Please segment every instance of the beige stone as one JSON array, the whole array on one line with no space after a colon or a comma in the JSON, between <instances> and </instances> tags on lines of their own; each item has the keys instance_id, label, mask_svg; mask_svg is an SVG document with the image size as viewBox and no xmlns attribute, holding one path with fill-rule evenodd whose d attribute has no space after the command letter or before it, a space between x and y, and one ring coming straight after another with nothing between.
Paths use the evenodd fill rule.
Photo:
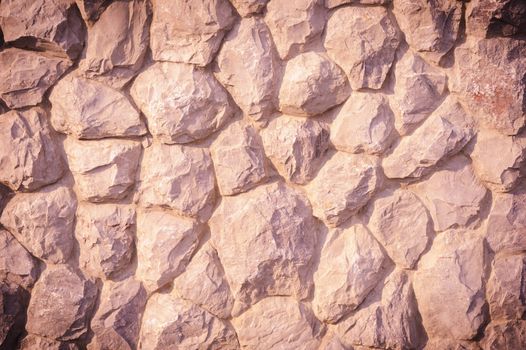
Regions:
<instances>
[{"instance_id":1,"label":"beige stone","mask_svg":"<svg viewBox=\"0 0 526 350\"><path fill-rule=\"evenodd\" d=\"M37 278L38 271L36 261L22 245L7 231L3 229L0 229L0 250L2 253L0 256L0 280L9 284L19 285L25 288L29 288L32 287Z\"/></svg>"},{"instance_id":2,"label":"beige stone","mask_svg":"<svg viewBox=\"0 0 526 350\"><path fill-rule=\"evenodd\" d=\"M262 12L269 0L230 0L230 1L237 11L242 17L248 17L259 14L261 12Z\"/></svg>"},{"instance_id":3,"label":"beige stone","mask_svg":"<svg viewBox=\"0 0 526 350\"><path fill-rule=\"evenodd\" d=\"M65 342L58 341L42 337L33 334L29 334L21 340L20 347L21 350L79 350L80 348L75 343Z\"/></svg>"},{"instance_id":4,"label":"beige stone","mask_svg":"<svg viewBox=\"0 0 526 350\"><path fill-rule=\"evenodd\" d=\"M507 350L522 349L526 347L526 321L522 320L516 320L514 321L490 323L486 328L484 337L481 341L482 348L485 350Z\"/></svg>"}]
</instances>

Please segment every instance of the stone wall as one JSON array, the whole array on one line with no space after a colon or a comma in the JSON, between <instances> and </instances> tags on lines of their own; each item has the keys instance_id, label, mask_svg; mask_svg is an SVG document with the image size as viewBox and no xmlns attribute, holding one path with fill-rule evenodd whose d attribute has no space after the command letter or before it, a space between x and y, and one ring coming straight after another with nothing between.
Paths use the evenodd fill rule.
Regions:
<instances>
[{"instance_id":1,"label":"stone wall","mask_svg":"<svg viewBox=\"0 0 526 350\"><path fill-rule=\"evenodd\" d=\"M0 349L240 349L526 349L526 179L526 133L522 131L526 121L526 2L520 0L223 0L0 0L0 284Z\"/></svg>"}]
</instances>

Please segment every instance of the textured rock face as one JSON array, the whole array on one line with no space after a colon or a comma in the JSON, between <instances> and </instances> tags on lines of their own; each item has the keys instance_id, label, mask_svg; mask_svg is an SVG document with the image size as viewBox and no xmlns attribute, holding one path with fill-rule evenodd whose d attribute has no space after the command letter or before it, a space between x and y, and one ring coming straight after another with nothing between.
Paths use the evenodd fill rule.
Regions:
<instances>
[{"instance_id":1,"label":"textured rock face","mask_svg":"<svg viewBox=\"0 0 526 350\"><path fill-rule=\"evenodd\" d=\"M526 29L526 21L524 15L526 12L526 4L521 1L512 0L500 1L496 0L486 1L475 0L466 5L466 30L468 34L479 37L511 36L525 33Z\"/></svg>"},{"instance_id":2,"label":"textured rock face","mask_svg":"<svg viewBox=\"0 0 526 350\"><path fill-rule=\"evenodd\" d=\"M2 229L0 232L0 251L2 251L2 255L0 257L0 279L5 283L19 285L25 288L31 287L37 279L37 268L35 259L31 255L8 231Z\"/></svg>"},{"instance_id":3,"label":"textured rock face","mask_svg":"<svg viewBox=\"0 0 526 350\"><path fill-rule=\"evenodd\" d=\"M23 331L26 320L26 316L25 314L28 301L30 296L28 291L17 285L10 285L6 283L2 283L0 286L0 343L4 349L15 348L17 344L17 339Z\"/></svg>"}]
</instances>

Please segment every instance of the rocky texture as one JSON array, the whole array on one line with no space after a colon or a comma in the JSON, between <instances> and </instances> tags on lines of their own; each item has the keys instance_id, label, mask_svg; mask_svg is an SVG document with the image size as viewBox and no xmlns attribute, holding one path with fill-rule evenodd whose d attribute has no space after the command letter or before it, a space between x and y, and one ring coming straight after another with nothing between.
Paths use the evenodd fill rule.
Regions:
<instances>
[{"instance_id":1,"label":"rocky texture","mask_svg":"<svg viewBox=\"0 0 526 350\"><path fill-rule=\"evenodd\" d=\"M90 24L94 22L98 19L100 15L105 9L109 4L112 0L75 0L76 3L83 18Z\"/></svg>"},{"instance_id":2,"label":"rocky texture","mask_svg":"<svg viewBox=\"0 0 526 350\"><path fill-rule=\"evenodd\" d=\"M0 251L2 251L2 255L0 255L0 280L9 284L19 285L25 288L30 288L36 280L38 271L36 261L22 245L6 230L0 229Z\"/></svg>"},{"instance_id":3,"label":"rocky texture","mask_svg":"<svg viewBox=\"0 0 526 350\"><path fill-rule=\"evenodd\" d=\"M25 350L41 349L50 350L77 350L80 348L75 343L58 341L47 338L41 337L37 335L29 334L20 342L20 349Z\"/></svg>"},{"instance_id":4,"label":"rocky texture","mask_svg":"<svg viewBox=\"0 0 526 350\"><path fill-rule=\"evenodd\" d=\"M392 0L325 0L324 2L326 7L329 8L333 8L337 7L341 5L350 4L371 5L386 5L392 2L390 1Z\"/></svg>"},{"instance_id":5,"label":"rocky texture","mask_svg":"<svg viewBox=\"0 0 526 350\"><path fill-rule=\"evenodd\" d=\"M522 320L499 323L492 323L487 327L485 337L482 339L481 344L484 349L503 349L508 350L525 348L526 344L526 321Z\"/></svg>"},{"instance_id":6,"label":"rocky texture","mask_svg":"<svg viewBox=\"0 0 526 350\"><path fill-rule=\"evenodd\" d=\"M265 7L269 0L229 0L236 9L239 14L244 17L249 17L253 15L259 14Z\"/></svg>"},{"instance_id":7,"label":"rocky texture","mask_svg":"<svg viewBox=\"0 0 526 350\"><path fill-rule=\"evenodd\" d=\"M12 349L16 348L18 339L23 332L26 321L26 310L30 295L28 291L24 290L22 287L1 282L0 285L0 346L4 349Z\"/></svg>"},{"instance_id":8,"label":"rocky texture","mask_svg":"<svg viewBox=\"0 0 526 350\"><path fill-rule=\"evenodd\" d=\"M475 0L466 5L466 32L470 35L481 37L512 36L526 33L526 4L519 0L509 0L503 1L493 0L487 1Z\"/></svg>"}]
</instances>

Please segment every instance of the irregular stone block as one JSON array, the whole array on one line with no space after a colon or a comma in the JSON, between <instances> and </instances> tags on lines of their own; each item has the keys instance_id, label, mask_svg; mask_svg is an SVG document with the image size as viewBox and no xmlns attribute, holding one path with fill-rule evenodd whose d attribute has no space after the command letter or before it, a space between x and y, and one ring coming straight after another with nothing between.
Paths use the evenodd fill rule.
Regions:
<instances>
[{"instance_id":1,"label":"irregular stone block","mask_svg":"<svg viewBox=\"0 0 526 350\"><path fill-rule=\"evenodd\" d=\"M100 15L105 9L113 0L75 0L78 8L79 8L81 15L86 22L91 23L95 22L99 17Z\"/></svg>"},{"instance_id":2,"label":"irregular stone block","mask_svg":"<svg viewBox=\"0 0 526 350\"><path fill-rule=\"evenodd\" d=\"M345 4L352 4L371 5L386 5L392 2L390 1L392 0L325 0L325 5L326 7L331 9Z\"/></svg>"},{"instance_id":3,"label":"irregular stone block","mask_svg":"<svg viewBox=\"0 0 526 350\"><path fill-rule=\"evenodd\" d=\"M18 348L18 339L24 332L24 328L26 320L26 310L30 296L29 292L20 286L14 284L4 283L3 280L0 284L0 348L5 349L14 349Z\"/></svg>"},{"instance_id":4,"label":"irregular stone block","mask_svg":"<svg viewBox=\"0 0 526 350\"><path fill-rule=\"evenodd\" d=\"M33 334L29 334L20 342L20 349L23 350L77 350L81 349L75 343L58 341L42 337Z\"/></svg>"},{"instance_id":5,"label":"irregular stone block","mask_svg":"<svg viewBox=\"0 0 526 350\"><path fill-rule=\"evenodd\" d=\"M238 13L243 17L250 17L259 14L265 7L269 0L230 0L231 4L235 7Z\"/></svg>"},{"instance_id":6,"label":"irregular stone block","mask_svg":"<svg viewBox=\"0 0 526 350\"><path fill-rule=\"evenodd\" d=\"M473 0L466 4L466 32L470 35L488 38L498 36L509 36L518 35L526 33L526 3L520 0Z\"/></svg>"},{"instance_id":7,"label":"irregular stone block","mask_svg":"<svg viewBox=\"0 0 526 350\"><path fill-rule=\"evenodd\" d=\"M10 284L19 285L27 289L32 287L37 278L38 269L36 261L22 245L6 230L0 229L0 250L2 253L0 256L0 281Z\"/></svg>"},{"instance_id":8,"label":"irregular stone block","mask_svg":"<svg viewBox=\"0 0 526 350\"><path fill-rule=\"evenodd\" d=\"M522 349L526 347L526 321L522 320L516 320L507 322L495 323L493 322L488 325L485 330L485 335L481 342L483 349L492 349L507 350Z\"/></svg>"}]
</instances>

